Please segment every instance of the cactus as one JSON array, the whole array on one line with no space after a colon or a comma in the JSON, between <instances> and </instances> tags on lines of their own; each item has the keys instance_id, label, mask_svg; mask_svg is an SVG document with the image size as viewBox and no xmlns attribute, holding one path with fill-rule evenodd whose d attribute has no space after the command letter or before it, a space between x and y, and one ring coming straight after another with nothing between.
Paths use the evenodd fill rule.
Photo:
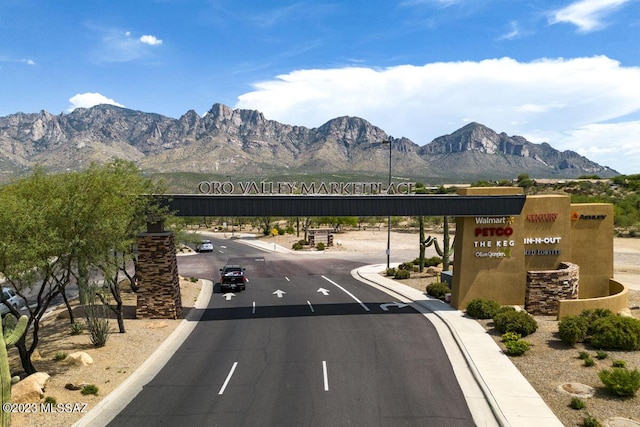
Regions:
<instances>
[{"instance_id":1,"label":"cactus","mask_svg":"<svg viewBox=\"0 0 640 427\"><path fill-rule=\"evenodd\" d=\"M24 315L21 316L17 324L13 328L13 316L7 314L6 319L6 331L2 331L2 326L0 321L0 335L4 339L0 346L0 378L2 382L2 400L3 408L5 403L10 403L11 397L11 377L9 365L7 349L18 341L22 336L26 330L28 317ZM11 412L0 411L1 426L6 427L10 426L11 420Z\"/></svg>"},{"instance_id":2,"label":"cactus","mask_svg":"<svg viewBox=\"0 0 640 427\"><path fill-rule=\"evenodd\" d=\"M434 245L437 253L442 259L443 267L443 271L448 271L449 269L450 258L453 253L454 249L453 242L450 242L449 228L449 224L448 217L445 216L443 222L443 243L442 248L437 239L429 235L423 242L424 247L428 247Z\"/></svg>"}]
</instances>

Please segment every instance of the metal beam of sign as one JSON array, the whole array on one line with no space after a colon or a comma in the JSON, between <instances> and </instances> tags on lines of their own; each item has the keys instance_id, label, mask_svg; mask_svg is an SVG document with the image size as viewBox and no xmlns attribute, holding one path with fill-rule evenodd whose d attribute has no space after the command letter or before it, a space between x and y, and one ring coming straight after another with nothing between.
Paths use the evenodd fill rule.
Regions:
<instances>
[{"instance_id":1,"label":"metal beam of sign","mask_svg":"<svg viewBox=\"0 0 640 427\"><path fill-rule=\"evenodd\" d=\"M356 195L352 196L338 195L167 195L159 196L172 212L179 216L223 216L244 217L279 216L454 216L512 216L520 214L526 199L525 195L488 196L482 195L472 196L450 195Z\"/></svg>"}]
</instances>

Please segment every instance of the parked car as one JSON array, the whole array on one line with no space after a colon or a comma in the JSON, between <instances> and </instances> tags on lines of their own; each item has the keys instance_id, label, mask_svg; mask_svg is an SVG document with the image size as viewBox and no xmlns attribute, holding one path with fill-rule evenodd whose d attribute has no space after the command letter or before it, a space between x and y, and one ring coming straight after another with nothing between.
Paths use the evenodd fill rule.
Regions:
<instances>
[{"instance_id":1,"label":"parked car","mask_svg":"<svg viewBox=\"0 0 640 427\"><path fill-rule=\"evenodd\" d=\"M11 311L6 304L9 304L13 306L18 310L24 307L25 304L22 298L19 297L12 288L2 287L2 293L0 297L1 298L0 307L0 312L2 316L4 316Z\"/></svg>"},{"instance_id":2,"label":"parked car","mask_svg":"<svg viewBox=\"0 0 640 427\"><path fill-rule=\"evenodd\" d=\"M209 240L203 240L197 245L196 246L196 252L212 252L213 250L213 245L211 241Z\"/></svg>"},{"instance_id":3,"label":"parked car","mask_svg":"<svg viewBox=\"0 0 640 427\"><path fill-rule=\"evenodd\" d=\"M237 289L241 291L245 289L248 281L245 274L245 269L239 265L227 265L220 269L221 273L220 283L221 291L225 292L224 291L228 289L233 290Z\"/></svg>"}]
</instances>

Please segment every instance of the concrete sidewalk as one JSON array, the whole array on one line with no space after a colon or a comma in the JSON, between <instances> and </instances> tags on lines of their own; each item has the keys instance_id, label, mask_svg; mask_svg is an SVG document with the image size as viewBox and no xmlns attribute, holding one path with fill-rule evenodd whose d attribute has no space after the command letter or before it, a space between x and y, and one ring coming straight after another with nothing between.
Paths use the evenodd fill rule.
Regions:
<instances>
[{"instance_id":1,"label":"concrete sidewalk","mask_svg":"<svg viewBox=\"0 0 640 427\"><path fill-rule=\"evenodd\" d=\"M444 302L430 297L423 292L399 283L380 274L386 270L386 264L377 264L356 269L351 273L357 279L395 294L401 299L406 298L405 302L414 302L413 306L420 311L431 313L431 317L427 315L438 331L449 356L477 425L487 426L492 425L520 427L564 426L535 390L480 324ZM444 327L438 327L440 321ZM458 354L451 350L459 350ZM489 412L484 402L488 404Z\"/></svg>"}]
</instances>

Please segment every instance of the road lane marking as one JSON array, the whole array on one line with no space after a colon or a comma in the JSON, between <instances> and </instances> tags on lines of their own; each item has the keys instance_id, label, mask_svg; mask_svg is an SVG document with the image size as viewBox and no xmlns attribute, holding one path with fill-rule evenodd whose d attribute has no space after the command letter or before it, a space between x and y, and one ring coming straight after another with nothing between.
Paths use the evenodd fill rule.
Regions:
<instances>
[{"instance_id":1,"label":"road lane marking","mask_svg":"<svg viewBox=\"0 0 640 427\"><path fill-rule=\"evenodd\" d=\"M307 300L307 304L309 305L311 312L314 312L314 309L311 303L309 303L311 302Z\"/></svg>"},{"instance_id":2,"label":"road lane marking","mask_svg":"<svg viewBox=\"0 0 640 427\"><path fill-rule=\"evenodd\" d=\"M276 290L273 294L278 296L278 298L282 298L285 293L286 295L286 292L278 289L279 290Z\"/></svg>"},{"instance_id":3,"label":"road lane marking","mask_svg":"<svg viewBox=\"0 0 640 427\"><path fill-rule=\"evenodd\" d=\"M286 276L285 275L285 280L289 282L291 280Z\"/></svg>"},{"instance_id":4,"label":"road lane marking","mask_svg":"<svg viewBox=\"0 0 640 427\"><path fill-rule=\"evenodd\" d=\"M322 287L317 290L318 293L322 293L325 297L326 296L328 295L330 291Z\"/></svg>"},{"instance_id":5,"label":"road lane marking","mask_svg":"<svg viewBox=\"0 0 640 427\"><path fill-rule=\"evenodd\" d=\"M328 378L327 366L326 361L324 361L322 362L323 368L323 375L324 387L324 391L329 391Z\"/></svg>"},{"instance_id":6,"label":"road lane marking","mask_svg":"<svg viewBox=\"0 0 640 427\"><path fill-rule=\"evenodd\" d=\"M362 306L366 311L370 311L370 309L356 297L346 289L335 282L324 276L320 276L326 280L340 289L348 295Z\"/></svg>"},{"instance_id":7,"label":"road lane marking","mask_svg":"<svg viewBox=\"0 0 640 427\"><path fill-rule=\"evenodd\" d=\"M256 309L256 305L255 300L252 304L252 314L255 314Z\"/></svg>"},{"instance_id":8,"label":"road lane marking","mask_svg":"<svg viewBox=\"0 0 640 427\"><path fill-rule=\"evenodd\" d=\"M218 394L221 395L223 394L235 370L237 366L238 362L234 362L234 363L223 385Z\"/></svg>"},{"instance_id":9,"label":"road lane marking","mask_svg":"<svg viewBox=\"0 0 640 427\"><path fill-rule=\"evenodd\" d=\"M389 311L389 307L403 308L408 306L408 304L404 303L395 302L391 303L381 304L380 307L383 311Z\"/></svg>"}]
</instances>

